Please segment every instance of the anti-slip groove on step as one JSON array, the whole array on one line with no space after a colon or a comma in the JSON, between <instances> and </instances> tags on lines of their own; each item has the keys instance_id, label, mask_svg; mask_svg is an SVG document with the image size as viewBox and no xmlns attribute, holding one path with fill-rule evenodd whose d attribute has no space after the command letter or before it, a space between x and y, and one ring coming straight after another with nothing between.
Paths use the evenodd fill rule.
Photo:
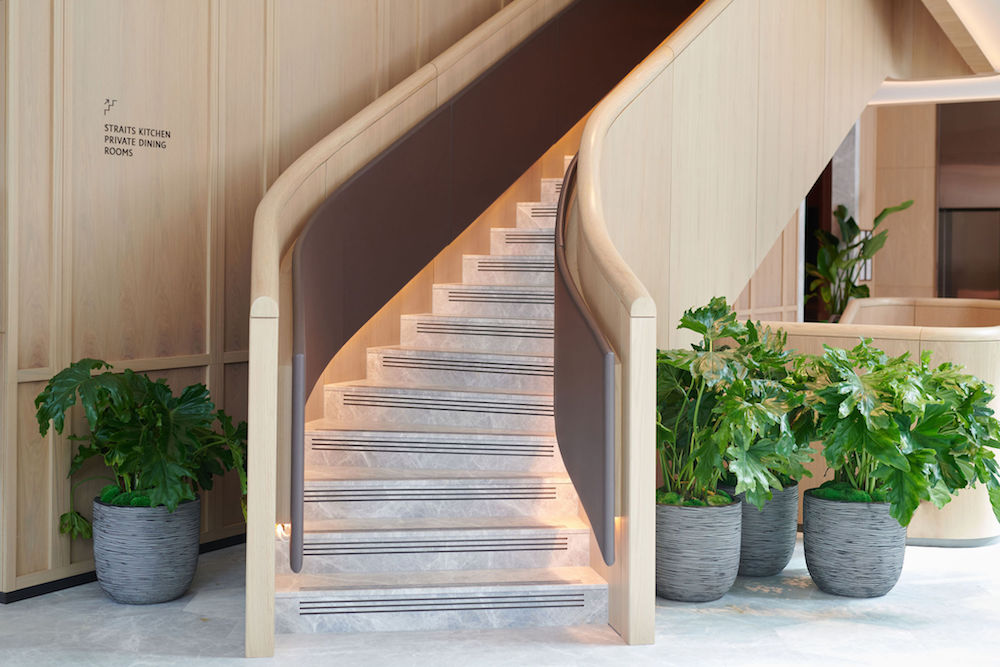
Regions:
<instances>
[{"instance_id":1,"label":"anti-slip groove on step","mask_svg":"<svg viewBox=\"0 0 1000 667\"><path fill-rule=\"evenodd\" d=\"M360 614L394 612L489 610L572 607L583 607L586 603L586 595L582 592L577 593L486 595L472 596L468 595L414 598L401 597L371 598L365 600L349 599L317 599L303 600L299 602L299 615L344 614Z\"/></svg>"},{"instance_id":2,"label":"anti-slip groove on step","mask_svg":"<svg viewBox=\"0 0 1000 667\"><path fill-rule=\"evenodd\" d=\"M527 457L552 457L556 450L553 444L536 443L520 445L505 443L476 442L460 443L444 441L429 441L411 442L407 441L391 442L376 439L313 437L312 442L312 449L318 451L350 451L427 454L454 454Z\"/></svg>"},{"instance_id":3,"label":"anti-slip groove on step","mask_svg":"<svg viewBox=\"0 0 1000 667\"><path fill-rule=\"evenodd\" d=\"M554 339L553 326L537 325L482 325L473 323L418 321L416 325L416 333L432 334L527 338L533 338L549 340Z\"/></svg>"},{"instance_id":4,"label":"anti-slip groove on step","mask_svg":"<svg viewBox=\"0 0 1000 667\"><path fill-rule=\"evenodd\" d=\"M446 487L416 487L410 488L392 487L383 489L371 488L339 489L304 489L304 502L356 502L401 501L443 501L466 500L556 500L558 493L555 486L548 486L501 488L491 486L479 487L472 486L460 487L450 486Z\"/></svg>"},{"instance_id":5,"label":"anti-slip groove on step","mask_svg":"<svg viewBox=\"0 0 1000 667\"><path fill-rule=\"evenodd\" d=\"M554 294L542 294L535 292L519 292L507 291L495 293L476 289L459 289L451 288L447 290L449 303L491 303L514 304L554 304Z\"/></svg>"},{"instance_id":6,"label":"anti-slip groove on step","mask_svg":"<svg viewBox=\"0 0 1000 667\"><path fill-rule=\"evenodd\" d=\"M452 398L446 399L427 397L413 397L398 395L367 394L358 392L348 392L343 395L343 405L355 407L359 406L368 407L412 409L426 410L536 416L551 416L555 413L552 404L520 404L502 401L465 400Z\"/></svg>"},{"instance_id":7,"label":"anti-slip groove on step","mask_svg":"<svg viewBox=\"0 0 1000 667\"><path fill-rule=\"evenodd\" d=\"M505 243L508 245L531 245L554 244L555 240L554 232L507 232L505 235Z\"/></svg>"},{"instance_id":8,"label":"anti-slip groove on step","mask_svg":"<svg viewBox=\"0 0 1000 667\"><path fill-rule=\"evenodd\" d=\"M512 375L522 375L551 377L553 373L553 363L532 364L528 363L496 362L442 358L438 357L398 356L384 353L381 357L381 365L385 367L427 370L434 370L455 371Z\"/></svg>"},{"instance_id":9,"label":"anti-slip groove on step","mask_svg":"<svg viewBox=\"0 0 1000 667\"><path fill-rule=\"evenodd\" d=\"M569 542L568 537L508 538L454 539L446 540L435 539L419 540L344 542L312 542L307 540L304 546L304 556L372 555L393 555L416 554L499 552L522 551L568 551Z\"/></svg>"},{"instance_id":10,"label":"anti-slip groove on step","mask_svg":"<svg viewBox=\"0 0 1000 667\"><path fill-rule=\"evenodd\" d=\"M520 259L514 256L506 258L490 258L477 260L476 267L479 272L493 272L554 273L554 261L550 260L532 258Z\"/></svg>"}]
</instances>

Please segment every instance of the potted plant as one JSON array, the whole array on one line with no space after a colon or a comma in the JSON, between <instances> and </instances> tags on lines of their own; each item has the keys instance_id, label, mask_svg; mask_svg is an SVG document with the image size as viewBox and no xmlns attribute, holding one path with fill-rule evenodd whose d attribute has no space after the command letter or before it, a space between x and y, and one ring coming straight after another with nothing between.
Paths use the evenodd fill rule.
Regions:
<instances>
[{"instance_id":1,"label":"potted plant","mask_svg":"<svg viewBox=\"0 0 1000 667\"><path fill-rule=\"evenodd\" d=\"M806 264L807 273L814 278L810 286L808 299L819 295L832 322L838 322L850 298L862 298L870 296L868 285L858 285L863 262L872 259L877 251L884 246L887 236L887 230L873 234L888 215L907 209L914 203L911 199L896 206L883 209L875 218L870 235L863 233L853 218L848 216L846 206L840 205L833 211L840 231L840 238L821 228L815 232L819 245L816 264Z\"/></svg>"},{"instance_id":2,"label":"potted plant","mask_svg":"<svg viewBox=\"0 0 1000 667\"><path fill-rule=\"evenodd\" d=\"M727 470L735 476L735 492L744 494L748 501L759 506L770 497L770 488L782 488L769 463L784 457L794 458L798 450L787 414L797 398L779 380L769 376L771 365L783 357L776 353L776 343L783 346L783 339L750 323L741 325L725 299L716 297L705 307L684 312L679 328L699 333L701 341L687 350L659 351L657 365L657 448L663 484L657 493L657 594L667 598L686 601L706 601L720 598L734 582L740 563L742 508L718 484ZM728 338L736 346L723 344Z\"/></svg>"},{"instance_id":3,"label":"potted plant","mask_svg":"<svg viewBox=\"0 0 1000 667\"><path fill-rule=\"evenodd\" d=\"M94 538L95 569L102 589L117 602L145 604L171 600L183 594L191 583L197 563L200 527L200 489L212 489L212 476L236 469L245 494L246 423L235 424L222 410L216 410L204 384L191 385L175 397L163 379L155 381L129 370L114 374L104 360L82 359L55 375L35 400L39 431L44 437L51 423L57 433L64 432L66 412L80 400L89 430L86 436L71 435L69 439L81 442L72 460L69 475L76 473L87 459L99 456L110 471L110 482L93 501L93 525L70 504L70 511L60 517L60 531L73 537Z\"/></svg>"},{"instance_id":4,"label":"potted plant","mask_svg":"<svg viewBox=\"0 0 1000 667\"><path fill-rule=\"evenodd\" d=\"M824 446L823 454L835 479L806 493L804 501L804 542L807 567L816 585L825 592L854 597L874 597L886 594L897 582L903 563L906 527L922 499L941 507L959 490L980 483L986 484L994 510L1000 519L1000 476L992 448L999 447L1000 428L989 405L994 393L987 383L961 372L961 367L946 363L932 369L928 351L917 362L904 355L891 358L864 339L850 351L825 346L823 355L799 359L795 371L807 385L806 402L817 414L816 434Z\"/></svg>"},{"instance_id":5,"label":"potted plant","mask_svg":"<svg viewBox=\"0 0 1000 667\"><path fill-rule=\"evenodd\" d=\"M793 554L798 526L799 494L798 480L813 476L804 465L812 460L813 451L810 445L813 427L811 410L804 406L802 389L789 372L793 353L785 349L787 334L780 330L774 331L748 321L744 333L734 339L746 370L746 384L725 395L719 407L726 416L720 436L738 444L732 451L720 488L742 500L741 554L738 575L762 577L777 575L788 565ZM781 418L752 422L752 415L747 422L741 421L741 413L747 412L747 396L753 401L760 401L772 407L770 414ZM762 465L771 476L767 476L747 493L746 484L740 485L738 471L745 477L756 474L755 469L745 470L747 455L740 455L743 450L755 456L750 459L753 466Z\"/></svg>"}]
</instances>

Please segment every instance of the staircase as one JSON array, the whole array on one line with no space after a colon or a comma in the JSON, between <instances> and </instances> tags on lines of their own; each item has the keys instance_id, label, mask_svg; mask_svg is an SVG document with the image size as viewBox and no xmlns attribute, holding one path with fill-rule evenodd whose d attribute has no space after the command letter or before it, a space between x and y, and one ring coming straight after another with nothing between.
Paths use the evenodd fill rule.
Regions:
<instances>
[{"instance_id":1,"label":"staircase","mask_svg":"<svg viewBox=\"0 0 1000 667\"><path fill-rule=\"evenodd\" d=\"M590 566L590 530L580 512L578 498L563 466L554 434L552 383L554 221L561 179L542 179L540 202L517 204L516 227L492 229L490 255L465 255L462 283L433 285L433 313L401 316L401 345L368 349L366 380L327 385L324 389L324 419L306 425L305 537L302 573L288 570L288 539L277 540L276 623L278 632L349 632L607 624L607 584Z\"/></svg>"}]
</instances>

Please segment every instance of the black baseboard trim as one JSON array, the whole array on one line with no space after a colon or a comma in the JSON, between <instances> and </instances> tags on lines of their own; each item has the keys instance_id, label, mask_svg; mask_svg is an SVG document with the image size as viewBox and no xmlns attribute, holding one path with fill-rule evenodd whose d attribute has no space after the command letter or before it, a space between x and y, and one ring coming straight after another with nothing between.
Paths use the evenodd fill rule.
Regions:
<instances>
[{"instance_id":1,"label":"black baseboard trim","mask_svg":"<svg viewBox=\"0 0 1000 667\"><path fill-rule=\"evenodd\" d=\"M92 571L9 592L0 592L0 604L7 604L61 590L97 581L96 573ZM246 539L246 533L236 535L200 544L198 552L202 554L245 543Z\"/></svg>"}]
</instances>

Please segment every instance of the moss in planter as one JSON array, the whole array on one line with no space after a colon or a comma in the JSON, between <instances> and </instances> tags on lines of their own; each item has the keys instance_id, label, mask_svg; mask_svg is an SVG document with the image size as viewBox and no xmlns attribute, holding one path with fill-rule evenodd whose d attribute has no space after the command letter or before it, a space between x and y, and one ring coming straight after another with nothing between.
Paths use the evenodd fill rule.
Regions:
<instances>
[{"instance_id":1,"label":"moss in planter","mask_svg":"<svg viewBox=\"0 0 1000 667\"><path fill-rule=\"evenodd\" d=\"M719 490L708 496L706 500L686 498L675 492L668 492L661 488L656 491L656 500L657 504L693 507L716 506L723 506L728 505L734 502L732 497L726 492Z\"/></svg>"},{"instance_id":2,"label":"moss in planter","mask_svg":"<svg viewBox=\"0 0 1000 667\"><path fill-rule=\"evenodd\" d=\"M877 489L870 493L855 488L847 482L837 481L827 481L819 487L808 491L812 495L818 498L835 501L864 503L877 502L886 502L887 491L883 489Z\"/></svg>"}]
</instances>

